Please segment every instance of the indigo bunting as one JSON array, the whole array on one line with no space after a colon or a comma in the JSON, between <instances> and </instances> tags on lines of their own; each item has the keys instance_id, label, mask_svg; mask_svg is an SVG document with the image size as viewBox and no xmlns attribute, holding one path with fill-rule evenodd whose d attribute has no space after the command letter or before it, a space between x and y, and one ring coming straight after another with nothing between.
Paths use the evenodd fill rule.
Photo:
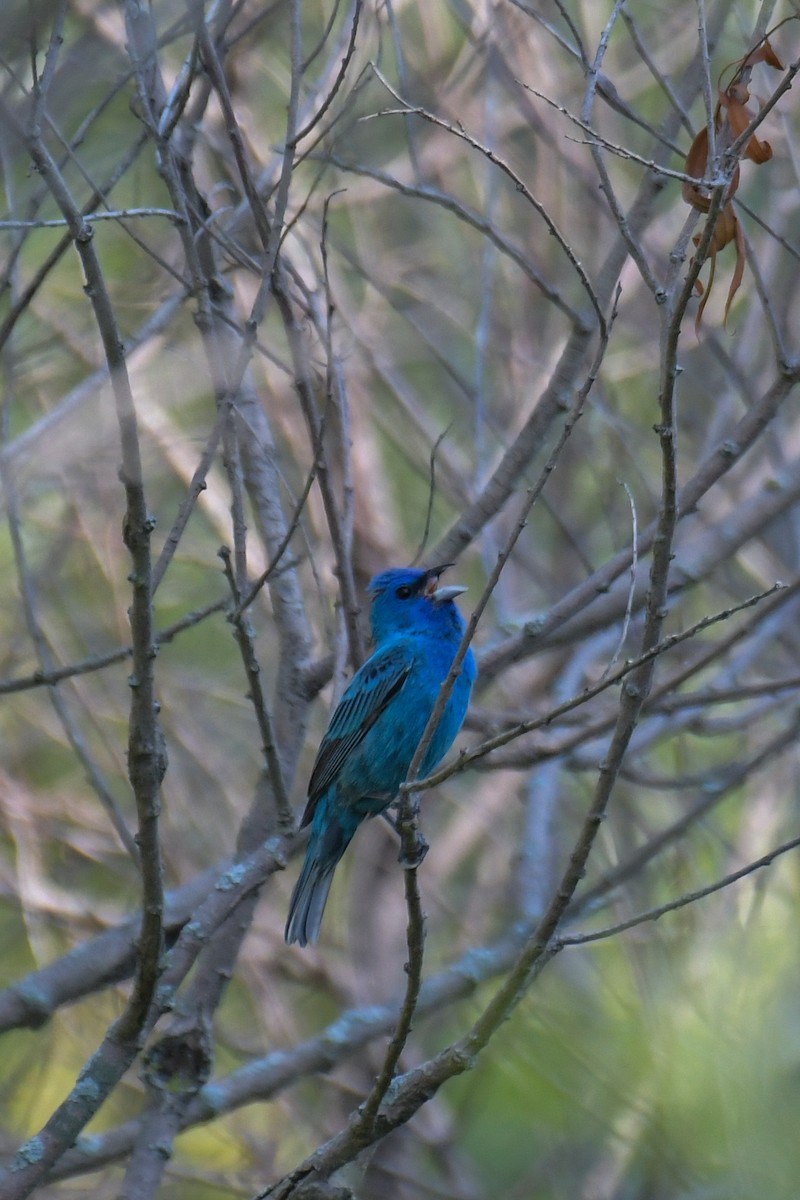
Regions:
<instances>
[{"instance_id":1,"label":"indigo bunting","mask_svg":"<svg viewBox=\"0 0 800 1200\"><path fill-rule=\"evenodd\" d=\"M313 768L301 827L312 825L304 863L292 896L285 933L286 942L304 945L317 941L334 870L363 819L382 813L396 797L408 771L464 633L465 623L453 600L466 589L459 586L438 586L446 565L427 570L408 568L390 569L376 576L369 585L374 651L355 674L337 706L321 744ZM474 656L470 648L421 764L422 775L430 773L447 752L463 723L477 670Z\"/></svg>"}]
</instances>

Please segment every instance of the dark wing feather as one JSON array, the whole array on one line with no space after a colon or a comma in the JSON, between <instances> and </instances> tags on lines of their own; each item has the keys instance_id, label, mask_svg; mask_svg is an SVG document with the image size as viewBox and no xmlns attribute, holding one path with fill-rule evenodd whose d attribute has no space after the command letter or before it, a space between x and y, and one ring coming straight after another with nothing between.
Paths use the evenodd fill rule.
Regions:
<instances>
[{"instance_id":1,"label":"dark wing feather","mask_svg":"<svg viewBox=\"0 0 800 1200\"><path fill-rule=\"evenodd\" d=\"M406 649L395 644L375 652L359 670L353 678L336 709L319 749L309 784L308 799L301 826L309 825L319 799L334 783L348 757L360 743L396 695L402 690L411 671L411 664Z\"/></svg>"}]
</instances>

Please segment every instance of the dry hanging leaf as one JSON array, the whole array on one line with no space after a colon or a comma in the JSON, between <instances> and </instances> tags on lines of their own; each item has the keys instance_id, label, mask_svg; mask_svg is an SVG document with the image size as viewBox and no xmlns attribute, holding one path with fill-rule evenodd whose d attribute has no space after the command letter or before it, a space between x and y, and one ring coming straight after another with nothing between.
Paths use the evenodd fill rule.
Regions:
<instances>
[{"instance_id":1,"label":"dry hanging leaf","mask_svg":"<svg viewBox=\"0 0 800 1200\"><path fill-rule=\"evenodd\" d=\"M780 60L772 47L768 37L765 37L758 47L748 54L743 61L741 69L749 68L760 62L764 62L765 64L778 70L783 70L784 66Z\"/></svg>"},{"instance_id":2,"label":"dry hanging leaf","mask_svg":"<svg viewBox=\"0 0 800 1200\"><path fill-rule=\"evenodd\" d=\"M714 128L717 133L723 133L726 124L734 141L744 134L758 114L749 107L750 92L744 80L745 73L759 62L778 70L785 69L766 36L755 48L736 65L733 77L726 88L720 87L714 117ZM740 167L736 163L707 253L710 262L708 283L705 288L698 279L694 288L701 298L695 322L695 329L699 333L702 316L713 286L718 252L733 242L736 248L736 262L725 305L724 320L726 324L733 300L742 282L745 263L744 235L731 201L740 183ZM703 127L693 140L684 165L685 173L699 180L705 179L708 170L709 148L708 128ZM703 184L683 181L682 192L685 202L698 211L707 213L710 209L712 188ZM760 165L768 161L774 156L770 143L751 134L742 148L740 155ZM702 235L696 235L693 240L696 247L702 240Z\"/></svg>"},{"instance_id":3,"label":"dry hanging leaf","mask_svg":"<svg viewBox=\"0 0 800 1200\"><path fill-rule=\"evenodd\" d=\"M733 241L736 248L736 264L727 295L724 313L724 321L726 325L731 305L743 279L745 259L744 235L732 204L728 201L719 216L707 254L710 261L709 277L706 289L698 279L695 286L698 295L702 297L695 320L695 330L699 334L703 313L711 293L715 275L717 253ZM703 236L699 234L693 238L695 246L699 245Z\"/></svg>"},{"instance_id":4,"label":"dry hanging leaf","mask_svg":"<svg viewBox=\"0 0 800 1200\"><path fill-rule=\"evenodd\" d=\"M708 129L704 126L695 137L685 160L684 169L685 173L699 179L704 178L708 160ZM684 200L692 207L701 211L708 211L710 204L710 199L707 193L700 185L685 180L682 185L682 192Z\"/></svg>"},{"instance_id":5,"label":"dry hanging leaf","mask_svg":"<svg viewBox=\"0 0 800 1200\"><path fill-rule=\"evenodd\" d=\"M708 131L705 126L695 137L685 160L684 169L685 173L701 180L705 176L708 163ZM684 180L682 187L683 198L690 206L701 212L708 212L710 207L711 188ZM740 170L737 162L726 195L728 200L736 193L740 179Z\"/></svg>"},{"instance_id":6,"label":"dry hanging leaf","mask_svg":"<svg viewBox=\"0 0 800 1200\"><path fill-rule=\"evenodd\" d=\"M751 94L743 84L731 85L727 92L719 91L720 106L726 109L728 120L734 139L743 134L757 114L746 106ZM773 153L769 142L760 140L753 134L745 144L742 152L743 156L759 164L769 161Z\"/></svg>"}]
</instances>

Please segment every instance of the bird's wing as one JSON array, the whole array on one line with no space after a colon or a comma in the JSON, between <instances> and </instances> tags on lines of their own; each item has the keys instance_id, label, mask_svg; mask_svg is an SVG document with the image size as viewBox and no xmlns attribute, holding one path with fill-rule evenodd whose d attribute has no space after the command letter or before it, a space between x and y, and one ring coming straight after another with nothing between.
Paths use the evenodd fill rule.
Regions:
<instances>
[{"instance_id":1,"label":"bird's wing","mask_svg":"<svg viewBox=\"0 0 800 1200\"><path fill-rule=\"evenodd\" d=\"M409 676L412 664L405 649L397 645L389 645L375 652L356 673L336 709L320 746L309 784L307 806L301 823L303 827L310 822L319 799L335 781L348 757L360 743L396 695L402 690Z\"/></svg>"}]
</instances>

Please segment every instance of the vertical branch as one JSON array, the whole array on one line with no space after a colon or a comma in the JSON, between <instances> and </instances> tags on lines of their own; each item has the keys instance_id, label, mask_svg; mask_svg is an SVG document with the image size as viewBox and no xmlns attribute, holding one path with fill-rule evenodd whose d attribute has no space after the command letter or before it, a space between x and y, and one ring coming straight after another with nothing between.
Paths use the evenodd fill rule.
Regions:
<instances>
[{"instance_id":1,"label":"vertical branch","mask_svg":"<svg viewBox=\"0 0 800 1200\"><path fill-rule=\"evenodd\" d=\"M133 991L123 1013L113 1024L67 1099L57 1108L42 1130L19 1150L3 1200L26 1197L71 1144L134 1059L157 982L162 950L163 882L158 827L161 782L166 768L166 754L157 714L154 667L156 654L152 606L150 542L154 521L146 505L136 414L121 336L93 239L93 228L84 219L57 166L37 130L27 136L7 109L3 114L22 142L67 222L85 274L86 288L105 353L114 398L122 453L121 475L126 501L122 536L130 554L132 601L130 611L132 642L131 700L128 749L130 781L136 801L142 885L142 918Z\"/></svg>"},{"instance_id":2,"label":"vertical branch","mask_svg":"<svg viewBox=\"0 0 800 1200\"><path fill-rule=\"evenodd\" d=\"M384 1060L369 1095L359 1109L351 1126L351 1132L355 1143L368 1144L374 1135L376 1117L390 1087L412 1028L412 1023L420 995L424 949L425 922L418 882L417 869L413 867L404 870L407 914L407 959L405 968L407 980L405 994L394 1030L388 1045Z\"/></svg>"},{"instance_id":3,"label":"vertical branch","mask_svg":"<svg viewBox=\"0 0 800 1200\"><path fill-rule=\"evenodd\" d=\"M132 640L131 708L129 742L129 773L137 805L143 880L143 925L140 943L140 966L126 1024L132 1032L144 1018L155 984L160 953L163 891L158 833L159 788L167 763L157 716L154 668L156 653L151 595L150 539L155 522L146 505L136 416L123 345L100 264L93 243L93 229L82 217L41 139L32 138L29 145L32 161L48 185L67 220L87 277L86 292L92 305L108 363L119 426L122 455L121 476L126 498L123 538L131 556L132 603L130 613Z\"/></svg>"}]
</instances>

